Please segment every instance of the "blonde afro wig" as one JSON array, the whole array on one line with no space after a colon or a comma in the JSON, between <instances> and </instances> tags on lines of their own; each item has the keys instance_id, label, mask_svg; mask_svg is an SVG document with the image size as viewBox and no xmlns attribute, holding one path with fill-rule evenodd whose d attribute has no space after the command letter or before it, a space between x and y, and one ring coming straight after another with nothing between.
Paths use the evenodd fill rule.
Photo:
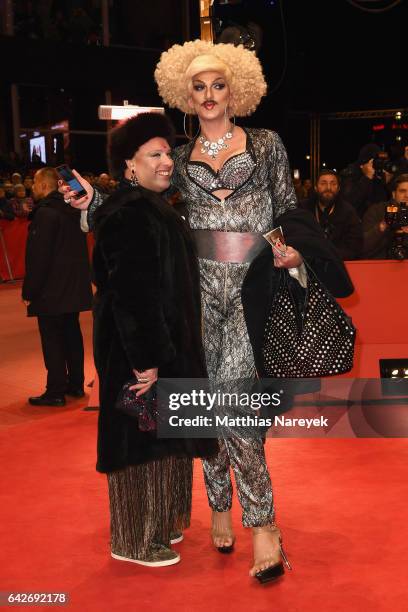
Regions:
<instances>
[{"instance_id":1,"label":"blonde afro wig","mask_svg":"<svg viewBox=\"0 0 408 612\"><path fill-rule=\"evenodd\" d=\"M186 113L192 113L188 100L192 87L193 77L204 71L216 71L222 73L231 90L230 115L245 116L254 112L261 99L266 93L267 87L260 62L255 53L245 48L241 45L237 46L221 43L217 44L200 40L186 42L182 45L174 45L167 51L162 54L154 74L158 87L159 93L165 103Z\"/></svg>"}]
</instances>

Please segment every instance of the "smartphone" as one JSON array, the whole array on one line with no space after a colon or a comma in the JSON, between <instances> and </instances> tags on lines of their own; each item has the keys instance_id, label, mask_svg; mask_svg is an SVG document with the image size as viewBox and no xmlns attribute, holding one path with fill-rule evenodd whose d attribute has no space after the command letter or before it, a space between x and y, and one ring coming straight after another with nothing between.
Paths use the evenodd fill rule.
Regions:
<instances>
[{"instance_id":1,"label":"smartphone","mask_svg":"<svg viewBox=\"0 0 408 612\"><path fill-rule=\"evenodd\" d=\"M68 165L64 164L57 167L56 170L60 176L64 181L64 182L68 184L71 190L75 190L77 192L75 196L76 199L87 195L86 191L75 176L73 174L71 170Z\"/></svg>"}]
</instances>

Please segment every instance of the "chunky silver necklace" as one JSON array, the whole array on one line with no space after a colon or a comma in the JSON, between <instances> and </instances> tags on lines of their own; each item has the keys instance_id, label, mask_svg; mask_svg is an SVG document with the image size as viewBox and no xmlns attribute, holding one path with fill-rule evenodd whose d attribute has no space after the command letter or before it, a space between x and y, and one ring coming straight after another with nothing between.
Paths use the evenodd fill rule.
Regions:
<instances>
[{"instance_id":1,"label":"chunky silver necklace","mask_svg":"<svg viewBox=\"0 0 408 612\"><path fill-rule=\"evenodd\" d=\"M225 141L231 139L233 135L231 130L228 130L224 136L215 141L211 141L203 135L199 137L199 141L201 145L201 153L209 155L211 158L215 159L220 151L229 147L229 144Z\"/></svg>"}]
</instances>

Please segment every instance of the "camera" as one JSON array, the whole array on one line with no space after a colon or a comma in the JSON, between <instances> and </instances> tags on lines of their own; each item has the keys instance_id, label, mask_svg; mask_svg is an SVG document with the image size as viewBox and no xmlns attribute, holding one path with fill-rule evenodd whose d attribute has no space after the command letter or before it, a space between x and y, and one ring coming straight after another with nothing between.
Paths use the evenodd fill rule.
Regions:
<instances>
[{"instance_id":1,"label":"camera","mask_svg":"<svg viewBox=\"0 0 408 612\"><path fill-rule=\"evenodd\" d=\"M394 236L388 252L388 257L392 259L400 259L398 260L408 259L408 235L401 231L401 227L408 226L408 206L406 202L398 203L390 203L386 206L385 217L385 221L390 229L394 230Z\"/></svg>"},{"instance_id":2,"label":"camera","mask_svg":"<svg viewBox=\"0 0 408 612\"><path fill-rule=\"evenodd\" d=\"M396 203L392 202L392 203L387 204L385 212L385 217L384 219L390 229L398 230L405 226L408 226L408 205L406 202Z\"/></svg>"},{"instance_id":3,"label":"camera","mask_svg":"<svg viewBox=\"0 0 408 612\"><path fill-rule=\"evenodd\" d=\"M392 174L394 174L397 169L397 165L389 159L384 158L380 157L375 157L373 161L373 166L377 178L382 179L385 172Z\"/></svg>"}]
</instances>

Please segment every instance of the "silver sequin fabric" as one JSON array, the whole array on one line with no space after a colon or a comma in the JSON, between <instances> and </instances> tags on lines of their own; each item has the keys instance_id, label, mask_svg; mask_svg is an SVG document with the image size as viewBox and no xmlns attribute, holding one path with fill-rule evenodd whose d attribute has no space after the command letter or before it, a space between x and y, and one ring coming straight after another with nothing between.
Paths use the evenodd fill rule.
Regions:
<instances>
[{"instance_id":1,"label":"silver sequin fabric","mask_svg":"<svg viewBox=\"0 0 408 612\"><path fill-rule=\"evenodd\" d=\"M92 231L93 227L94 214L96 211L103 203L109 196L101 192L94 188L93 196L88 208L87 217L87 222L88 226Z\"/></svg>"},{"instance_id":2,"label":"silver sequin fabric","mask_svg":"<svg viewBox=\"0 0 408 612\"><path fill-rule=\"evenodd\" d=\"M250 178L255 167L256 163L249 151L244 152L233 156L227 159L220 170L216 172L207 163L198 161L192 161L188 163L188 173L191 180L195 182L203 189L211 193L219 189L223 189L234 190L242 186L243 183Z\"/></svg>"},{"instance_id":3,"label":"silver sequin fabric","mask_svg":"<svg viewBox=\"0 0 408 612\"><path fill-rule=\"evenodd\" d=\"M191 229L265 233L273 228L275 219L285 211L297 206L285 148L277 133L262 129L246 129L247 139L247 152L253 162L244 169L234 168L233 178L234 192L222 201L214 195L211 183L204 185L204 175L191 174L193 166L189 161L194 142L177 148L174 153L175 168L172 182L179 191L188 209ZM203 334L209 377L216 384L256 377L253 353L245 323L241 298L241 286L250 264L226 263L200 259L201 291L203 311ZM274 509L271 482L266 464L262 438L241 436L237 430L225 428L219 441L219 453L215 458L203 461L205 479L210 507L219 512L229 510L232 502L232 488L230 476L230 466L234 471L244 526L253 527L266 525L274 520ZM212 181L213 173L207 173L207 180Z\"/></svg>"}]
</instances>

